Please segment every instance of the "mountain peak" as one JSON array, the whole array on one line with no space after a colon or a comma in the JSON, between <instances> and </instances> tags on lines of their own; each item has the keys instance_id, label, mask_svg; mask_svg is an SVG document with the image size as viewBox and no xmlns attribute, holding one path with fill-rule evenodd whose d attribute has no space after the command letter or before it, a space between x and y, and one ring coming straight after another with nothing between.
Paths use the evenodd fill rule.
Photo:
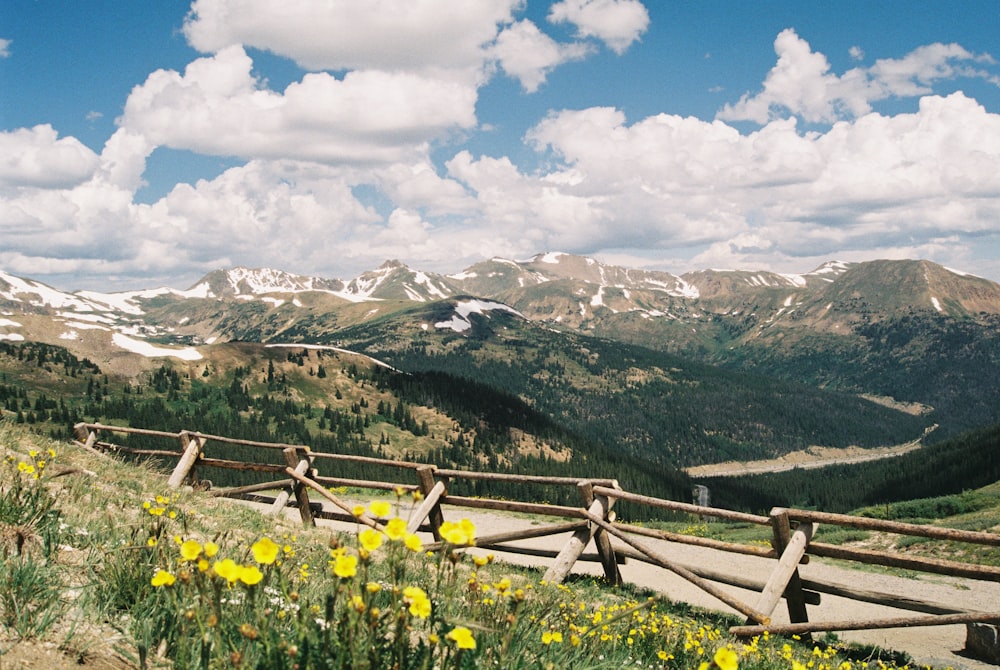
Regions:
<instances>
[{"instance_id":1,"label":"mountain peak","mask_svg":"<svg viewBox=\"0 0 1000 670\"><path fill-rule=\"evenodd\" d=\"M250 268L238 266L232 268L218 270L210 273L189 290L207 297L250 297L275 293L298 293L308 291L339 292L343 287L342 281L297 275L285 271L268 268Z\"/></svg>"}]
</instances>

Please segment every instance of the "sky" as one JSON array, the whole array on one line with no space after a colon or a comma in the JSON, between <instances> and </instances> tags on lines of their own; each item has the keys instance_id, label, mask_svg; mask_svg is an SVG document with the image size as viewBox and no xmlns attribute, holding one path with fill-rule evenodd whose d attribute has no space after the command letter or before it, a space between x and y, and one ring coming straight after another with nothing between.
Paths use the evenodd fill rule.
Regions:
<instances>
[{"instance_id":1,"label":"sky","mask_svg":"<svg viewBox=\"0 0 1000 670\"><path fill-rule=\"evenodd\" d=\"M425 272L456 273L488 257L523 259L548 250L579 254L617 265L675 272L715 268L808 272L824 262L920 257L1000 282L1000 4L995 0L843 0L836 2L697 0L176 0L5 0L0 7L0 270L68 289L109 290L190 286L210 271L239 265L347 280L392 258Z\"/></svg>"}]
</instances>

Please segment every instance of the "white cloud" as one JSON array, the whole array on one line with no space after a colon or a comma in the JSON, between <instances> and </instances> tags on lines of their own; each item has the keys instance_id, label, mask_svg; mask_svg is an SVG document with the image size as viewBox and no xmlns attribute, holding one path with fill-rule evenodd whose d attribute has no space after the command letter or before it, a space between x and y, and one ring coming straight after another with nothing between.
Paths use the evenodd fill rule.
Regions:
<instances>
[{"instance_id":1,"label":"white cloud","mask_svg":"<svg viewBox=\"0 0 1000 670\"><path fill-rule=\"evenodd\" d=\"M724 105L716 117L725 120L747 120L762 124L785 113L801 117L805 121L817 123L831 123L843 118L858 117L871 111L871 102L894 97L912 97L931 93L933 83L958 77L992 78L987 72L973 68L968 63L992 63L990 56L976 56L956 44L933 44L920 47L900 59L881 59L869 68L854 68L839 76L830 72L830 65L825 55L813 51L808 43L789 27L778 35L774 44L778 60L765 79L762 92L753 95L745 93L737 103ZM862 53L858 47L851 47L852 58Z\"/></svg>"},{"instance_id":2,"label":"white cloud","mask_svg":"<svg viewBox=\"0 0 1000 670\"><path fill-rule=\"evenodd\" d=\"M29 129L25 128L0 133L0 188L28 186L47 187L67 187L85 180L92 174L98 164L98 156L74 137L59 138L56 130L46 123Z\"/></svg>"},{"instance_id":3,"label":"white cloud","mask_svg":"<svg viewBox=\"0 0 1000 670\"><path fill-rule=\"evenodd\" d=\"M765 256L818 257L848 249L910 249L963 234L990 235L1000 217L1000 190L994 177L1000 170L1000 117L961 94L923 98L918 113L886 117L870 113L851 123L838 123L827 133L798 134L794 120L774 120L759 131L745 135L722 123L665 115L646 118L629 126L620 112L607 108L556 113L528 133L535 146L563 160L566 166L544 182L558 192L547 197L575 198L585 208L576 217L598 219L594 229L614 232L614 242L594 236L587 240L591 247L666 249L697 245ZM489 180L467 182L475 189L531 179L524 175L494 173ZM518 211L529 212L542 197L523 184L517 188ZM481 202L503 198L480 194ZM573 179L551 179L572 172Z\"/></svg>"},{"instance_id":4,"label":"white cloud","mask_svg":"<svg viewBox=\"0 0 1000 670\"><path fill-rule=\"evenodd\" d=\"M353 0L329 0L320 4L310 0L195 0L183 30L192 46L204 52L218 52L232 44L241 44L267 50L294 60L306 69L318 70L372 69L417 71L432 70L478 70L482 65L485 47L495 39L500 26L513 20L512 12L521 5L521 0L479 0L473 2L446 0L381 0L375 4Z\"/></svg>"},{"instance_id":5,"label":"white cloud","mask_svg":"<svg viewBox=\"0 0 1000 670\"><path fill-rule=\"evenodd\" d=\"M637 0L561 0L550 8L548 19L554 23L569 22L576 26L578 34L581 38L593 37L602 41L616 53L621 54L647 30L650 21L648 13L644 5Z\"/></svg>"},{"instance_id":6,"label":"white cloud","mask_svg":"<svg viewBox=\"0 0 1000 670\"><path fill-rule=\"evenodd\" d=\"M560 44L540 31L534 23L524 19L502 30L491 52L506 73L520 81L523 88L530 93L535 92L552 69L568 61L582 59L590 52L585 44Z\"/></svg>"},{"instance_id":7,"label":"white cloud","mask_svg":"<svg viewBox=\"0 0 1000 670\"><path fill-rule=\"evenodd\" d=\"M454 130L475 126L476 88L453 81L429 78L412 73L369 70L348 72L341 80L327 73L308 74L279 93L266 89L252 74L252 61L241 47L233 46L189 64L183 74L167 70L157 70L131 92L120 125L132 132L143 134L154 144L206 154L261 158L289 158L333 163L342 162L375 163L397 161L424 154L430 141Z\"/></svg>"},{"instance_id":8,"label":"white cloud","mask_svg":"<svg viewBox=\"0 0 1000 670\"><path fill-rule=\"evenodd\" d=\"M864 60L865 54L864 50L859 46L855 45L850 47L848 51L850 56L852 60L860 61Z\"/></svg>"},{"instance_id":9,"label":"white cloud","mask_svg":"<svg viewBox=\"0 0 1000 670\"><path fill-rule=\"evenodd\" d=\"M10 47L12 40L0 38L0 58L6 58L10 56Z\"/></svg>"}]
</instances>

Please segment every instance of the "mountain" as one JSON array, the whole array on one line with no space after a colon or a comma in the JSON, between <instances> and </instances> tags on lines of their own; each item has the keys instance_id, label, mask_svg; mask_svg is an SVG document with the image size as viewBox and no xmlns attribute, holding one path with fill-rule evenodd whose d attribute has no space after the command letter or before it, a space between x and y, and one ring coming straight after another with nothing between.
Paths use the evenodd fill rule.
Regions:
<instances>
[{"instance_id":1,"label":"mountain","mask_svg":"<svg viewBox=\"0 0 1000 670\"><path fill-rule=\"evenodd\" d=\"M299 276L278 270L237 268L212 272L185 291L165 288L117 293L63 292L33 280L0 273L0 340L48 342L95 361L113 373L129 375L144 368L138 358L189 360L209 345L233 341L347 346L421 370L439 369L468 376L488 374L499 388L541 406L555 396L576 407L591 405L570 422L585 430L588 412L617 411L641 424L651 412L671 414L671 407L649 405L646 417L625 406L597 409L599 402L546 392L564 382L643 403L630 389L650 378L668 385L671 374L649 373L644 366L665 370L705 366L679 388L754 389L733 395L750 404L764 384L736 376L727 381L705 382L734 374L876 400L895 411L901 407L938 425L937 437L1000 420L1000 324L1000 284L924 261L830 262L803 274L710 269L681 275L620 267L569 254L545 253L520 261L493 258L451 275L428 274L392 260L349 281ZM712 413L720 406L743 422L756 420L714 390L706 395L688 394L685 412ZM614 359L608 341L675 357L657 361L631 347L618 368L598 369L585 351L603 351L599 359ZM733 433L694 460L730 452L736 456L746 440ZM665 439L654 434L632 440L619 425L605 437L634 445ZM806 438L801 429L778 439L782 450ZM692 420L702 435L716 429ZM754 449L772 438L763 430Z\"/></svg>"}]
</instances>

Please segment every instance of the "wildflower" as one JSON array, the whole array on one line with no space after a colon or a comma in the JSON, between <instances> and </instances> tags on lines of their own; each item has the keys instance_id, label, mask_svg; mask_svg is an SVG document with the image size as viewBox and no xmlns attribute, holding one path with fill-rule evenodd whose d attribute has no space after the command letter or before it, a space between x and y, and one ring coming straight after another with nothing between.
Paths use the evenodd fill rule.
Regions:
<instances>
[{"instance_id":1,"label":"wildflower","mask_svg":"<svg viewBox=\"0 0 1000 670\"><path fill-rule=\"evenodd\" d=\"M246 585L251 586L255 585L263 579L263 573L255 566L245 566L240 569L238 576L238 579Z\"/></svg>"},{"instance_id":2,"label":"wildflower","mask_svg":"<svg viewBox=\"0 0 1000 670\"><path fill-rule=\"evenodd\" d=\"M231 559L226 559L222 561L216 561L213 565L213 570L215 574L227 580L230 585L239 579L242 568Z\"/></svg>"},{"instance_id":3,"label":"wildflower","mask_svg":"<svg viewBox=\"0 0 1000 670\"><path fill-rule=\"evenodd\" d=\"M245 637L250 640L255 640L258 636L258 632L250 623L244 623L239 626L239 632Z\"/></svg>"},{"instance_id":4,"label":"wildflower","mask_svg":"<svg viewBox=\"0 0 1000 670\"><path fill-rule=\"evenodd\" d=\"M387 501L374 501L369 505L369 509L374 516L380 518L388 517L391 512L391 504Z\"/></svg>"},{"instance_id":5,"label":"wildflower","mask_svg":"<svg viewBox=\"0 0 1000 670\"><path fill-rule=\"evenodd\" d=\"M467 650L476 649L476 642L471 632L468 628L461 626L457 626L445 636L455 643L458 649Z\"/></svg>"},{"instance_id":6,"label":"wildflower","mask_svg":"<svg viewBox=\"0 0 1000 670\"><path fill-rule=\"evenodd\" d=\"M255 560L258 564L265 565L273 564L277 558L279 550L279 546L267 537L263 537L251 546L251 550Z\"/></svg>"},{"instance_id":7,"label":"wildflower","mask_svg":"<svg viewBox=\"0 0 1000 670\"><path fill-rule=\"evenodd\" d=\"M728 647L722 647L717 650L713 659L716 666L721 670L737 670L739 666L737 653Z\"/></svg>"},{"instance_id":8,"label":"wildflower","mask_svg":"<svg viewBox=\"0 0 1000 670\"><path fill-rule=\"evenodd\" d=\"M544 645L549 645L554 642L555 643L562 643L563 639L562 633L558 631L544 631L541 640Z\"/></svg>"},{"instance_id":9,"label":"wildflower","mask_svg":"<svg viewBox=\"0 0 1000 670\"><path fill-rule=\"evenodd\" d=\"M215 556L219 550L218 545L213 542L209 541L204 544L203 548L204 554L207 558L211 558Z\"/></svg>"},{"instance_id":10,"label":"wildflower","mask_svg":"<svg viewBox=\"0 0 1000 670\"><path fill-rule=\"evenodd\" d=\"M425 591L417 586L410 586L403 590L404 601L409 604L409 613L413 616L420 618L426 618L430 616L431 610L431 603Z\"/></svg>"},{"instance_id":11,"label":"wildflower","mask_svg":"<svg viewBox=\"0 0 1000 670\"><path fill-rule=\"evenodd\" d=\"M359 595L356 594L351 597L351 607L359 613L363 613L365 609L364 599Z\"/></svg>"},{"instance_id":12,"label":"wildflower","mask_svg":"<svg viewBox=\"0 0 1000 670\"><path fill-rule=\"evenodd\" d=\"M156 546L158 542L156 537L149 537L147 540L147 546L151 547L155 547Z\"/></svg>"},{"instance_id":13,"label":"wildflower","mask_svg":"<svg viewBox=\"0 0 1000 670\"><path fill-rule=\"evenodd\" d=\"M473 563L478 567L482 567L486 565L490 560L485 556L473 556Z\"/></svg>"},{"instance_id":14,"label":"wildflower","mask_svg":"<svg viewBox=\"0 0 1000 670\"><path fill-rule=\"evenodd\" d=\"M473 523L467 519L463 519L458 523L450 522L446 522L441 525L440 530L441 537L450 544L460 546L473 545L475 540L475 527Z\"/></svg>"},{"instance_id":15,"label":"wildflower","mask_svg":"<svg viewBox=\"0 0 1000 670\"><path fill-rule=\"evenodd\" d=\"M209 566L209 562L204 558L198 560L197 567L199 571L204 573L208 570Z\"/></svg>"},{"instance_id":16,"label":"wildflower","mask_svg":"<svg viewBox=\"0 0 1000 670\"><path fill-rule=\"evenodd\" d=\"M334 560L333 573L342 579L348 579L354 577L357 572L358 557L351 555L347 555L343 554L337 556Z\"/></svg>"},{"instance_id":17,"label":"wildflower","mask_svg":"<svg viewBox=\"0 0 1000 670\"><path fill-rule=\"evenodd\" d=\"M407 525L405 521L397 516L387 522L384 530L386 535L390 540L397 541L403 540L407 532Z\"/></svg>"},{"instance_id":18,"label":"wildflower","mask_svg":"<svg viewBox=\"0 0 1000 670\"><path fill-rule=\"evenodd\" d=\"M180 545L181 561L194 561L202 554L202 546L196 540L187 540Z\"/></svg>"},{"instance_id":19,"label":"wildflower","mask_svg":"<svg viewBox=\"0 0 1000 670\"><path fill-rule=\"evenodd\" d=\"M366 586L366 590L370 593L376 593L380 591L382 587L376 582L368 582Z\"/></svg>"},{"instance_id":20,"label":"wildflower","mask_svg":"<svg viewBox=\"0 0 1000 670\"><path fill-rule=\"evenodd\" d=\"M359 541L364 550L370 552L374 551L380 547L383 540L383 536L379 531L369 528L362 531L358 534Z\"/></svg>"},{"instance_id":21,"label":"wildflower","mask_svg":"<svg viewBox=\"0 0 1000 670\"><path fill-rule=\"evenodd\" d=\"M419 552L422 548L422 542L418 536L412 533L406 533L403 539L406 548L414 552Z\"/></svg>"},{"instance_id":22,"label":"wildflower","mask_svg":"<svg viewBox=\"0 0 1000 670\"><path fill-rule=\"evenodd\" d=\"M355 505L352 509L353 516L357 517L361 517L365 511L365 507L362 505Z\"/></svg>"},{"instance_id":23,"label":"wildflower","mask_svg":"<svg viewBox=\"0 0 1000 670\"><path fill-rule=\"evenodd\" d=\"M394 492L397 498L401 498L406 492L406 488L401 485L397 485L394 490Z\"/></svg>"},{"instance_id":24,"label":"wildflower","mask_svg":"<svg viewBox=\"0 0 1000 670\"><path fill-rule=\"evenodd\" d=\"M176 577L169 572L161 569L160 568L151 580L151 585L155 587L167 586L171 586L176 582Z\"/></svg>"}]
</instances>

